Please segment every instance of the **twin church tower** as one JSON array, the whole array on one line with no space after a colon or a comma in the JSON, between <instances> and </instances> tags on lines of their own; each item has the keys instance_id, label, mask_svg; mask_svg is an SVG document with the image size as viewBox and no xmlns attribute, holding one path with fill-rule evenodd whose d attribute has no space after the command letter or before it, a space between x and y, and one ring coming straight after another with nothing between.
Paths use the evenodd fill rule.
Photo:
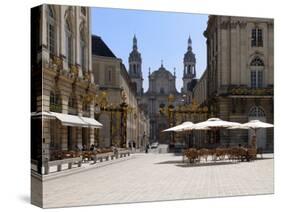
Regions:
<instances>
[{"instance_id":1,"label":"twin church tower","mask_svg":"<svg viewBox=\"0 0 281 212\"><path fill-rule=\"evenodd\" d=\"M144 93L143 88L142 64L142 62L141 53L138 51L137 40L136 36L134 34L133 41L133 47L128 59L129 63L129 77L130 75L132 81L136 84L137 91L137 95L140 96ZM183 82L182 93L186 93L192 89L192 82L196 77L196 60L195 55L192 51L192 41L190 37L188 39L188 44L187 51L184 55L183 64L184 64L183 75L183 79L182 77ZM163 68L163 64L161 64L162 69Z\"/></svg>"}]
</instances>

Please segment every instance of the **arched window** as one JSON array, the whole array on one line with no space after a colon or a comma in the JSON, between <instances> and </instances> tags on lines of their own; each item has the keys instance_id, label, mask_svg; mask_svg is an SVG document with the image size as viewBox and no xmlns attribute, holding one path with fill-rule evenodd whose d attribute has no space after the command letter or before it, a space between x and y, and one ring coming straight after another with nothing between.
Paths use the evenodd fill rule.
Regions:
<instances>
[{"instance_id":1,"label":"arched window","mask_svg":"<svg viewBox=\"0 0 281 212\"><path fill-rule=\"evenodd\" d=\"M55 14L53 9L49 6L47 8L48 19L47 17L47 43L48 49L50 54L55 55L56 43L56 38L55 21Z\"/></svg>"},{"instance_id":2,"label":"arched window","mask_svg":"<svg viewBox=\"0 0 281 212\"><path fill-rule=\"evenodd\" d=\"M72 29L71 20L69 16L65 23L65 53L66 59L69 65L73 64L73 42Z\"/></svg>"},{"instance_id":3,"label":"arched window","mask_svg":"<svg viewBox=\"0 0 281 212\"><path fill-rule=\"evenodd\" d=\"M87 67L86 66L86 42L84 28L83 26L80 31L80 64L83 72L85 72Z\"/></svg>"},{"instance_id":4,"label":"arched window","mask_svg":"<svg viewBox=\"0 0 281 212\"><path fill-rule=\"evenodd\" d=\"M73 94L69 97L68 104L68 113L74 115L78 114L77 113L77 108L76 99L74 94Z\"/></svg>"},{"instance_id":5,"label":"arched window","mask_svg":"<svg viewBox=\"0 0 281 212\"><path fill-rule=\"evenodd\" d=\"M250 65L253 66L264 66L264 64L262 60L261 61L260 57L257 56L252 60Z\"/></svg>"},{"instance_id":6,"label":"arched window","mask_svg":"<svg viewBox=\"0 0 281 212\"><path fill-rule=\"evenodd\" d=\"M61 112L62 109L61 100L60 94L57 90L56 92L52 91L50 93L50 111L57 112Z\"/></svg>"},{"instance_id":7,"label":"arched window","mask_svg":"<svg viewBox=\"0 0 281 212\"><path fill-rule=\"evenodd\" d=\"M249 117L265 117L265 113L263 109L261 107L257 106L253 106L250 110L249 113Z\"/></svg>"},{"instance_id":8,"label":"arched window","mask_svg":"<svg viewBox=\"0 0 281 212\"><path fill-rule=\"evenodd\" d=\"M257 56L251 61L250 66L250 71L251 87L254 88L259 88L263 87L263 77L264 67L264 63L261 58Z\"/></svg>"}]
</instances>

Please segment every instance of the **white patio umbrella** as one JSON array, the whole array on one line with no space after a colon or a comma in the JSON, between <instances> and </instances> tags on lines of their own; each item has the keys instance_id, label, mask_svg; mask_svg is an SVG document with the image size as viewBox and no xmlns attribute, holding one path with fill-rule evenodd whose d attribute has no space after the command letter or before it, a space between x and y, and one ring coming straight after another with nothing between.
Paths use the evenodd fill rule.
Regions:
<instances>
[{"instance_id":1,"label":"white patio umbrella","mask_svg":"<svg viewBox=\"0 0 281 212\"><path fill-rule=\"evenodd\" d=\"M225 128L237 126L240 126L240 123L236 122L225 121L218 118L210 118L206 121L195 124L195 127L201 128L199 127L205 127L209 128L214 131L215 131L221 128ZM214 139L216 139L216 135L214 135Z\"/></svg>"},{"instance_id":2,"label":"white patio umbrella","mask_svg":"<svg viewBox=\"0 0 281 212\"><path fill-rule=\"evenodd\" d=\"M167 132L171 131L178 132L186 131L197 130L209 130L210 128L203 126L197 126L192 122L186 121L188 122L184 122L181 124L173 127L162 131L163 132Z\"/></svg>"},{"instance_id":3,"label":"white patio umbrella","mask_svg":"<svg viewBox=\"0 0 281 212\"><path fill-rule=\"evenodd\" d=\"M210 118L206 121L195 124L195 127L207 127L212 129L213 128L227 128L231 127L240 126L240 123L236 122L225 121L218 118Z\"/></svg>"},{"instance_id":4,"label":"white patio umbrella","mask_svg":"<svg viewBox=\"0 0 281 212\"><path fill-rule=\"evenodd\" d=\"M184 128L189 126L190 127L191 127L195 124L191 122L186 121L188 122L183 122L182 124L169 128L162 131L163 132L175 131L174 132L182 131L183 128L184 130Z\"/></svg>"},{"instance_id":5,"label":"white patio umbrella","mask_svg":"<svg viewBox=\"0 0 281 212\"><path fill-rule=\"evenodd\" d=\"M241 124L237 126L233 126L228 128L229 129L250 129L254 130L254 133L252 139L253 144L256 145L256 133L258 129L263 128L271 128L275 126L272 124L263 122L259 120L252 120L246 123L242 124Z\"/></svg>"}]
</instances>

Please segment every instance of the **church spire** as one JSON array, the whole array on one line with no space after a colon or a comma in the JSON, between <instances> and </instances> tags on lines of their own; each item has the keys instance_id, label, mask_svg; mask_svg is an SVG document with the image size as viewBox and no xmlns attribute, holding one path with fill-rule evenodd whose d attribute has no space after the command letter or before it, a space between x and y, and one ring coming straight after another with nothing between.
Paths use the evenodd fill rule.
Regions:
<instances>
[{"instance_id":1,"label":"church spire","mask_svg":"<svg viewBox=\"0 0 281 212\"><path fill-rule=\"evenodd\" d=\"M131 79L135 84L136 82L137 91L137 95L141 95L143 91L142 84L143 79L142 76L142 61L141 54L138 52L137 41L136 35L134 33L133 40L133 47L128 59L129 65L129 75Z\"/></svg>"},{"instance_id":2,"label":"church spire","mask_svg":"<svg viewBox=\"0 0 281 212\"><path fill-rule=\"evenodd\" d=\"M183 64L184 62L183 79L183 87L182 91L185 92L186 92L191 89L190 88L192 80L196 78L196 60L195 55L192 50L192 41L190 36L189 34L188 40L188 44L187 51L184 55Z\"/></svg>"},{"instance_id":3,"label":"church spire","mask_svg":"<svg viewBox=\"0 0 281 212\"><path fill-rule=\"evenodd\" d=\"M189 34L188 43L188 50L191 51L192 51L192 41L190 36Z\"/></svg>"},{"instance_id":4,"label":"church spire","mask_svg":"<svg viewBox=\"0 0 281 212\"><path fill-rule=\"evenodd\" d=\"M133 42L133 50L137 50L137 39L134 33Z\"/></svg>"}]
</instances>

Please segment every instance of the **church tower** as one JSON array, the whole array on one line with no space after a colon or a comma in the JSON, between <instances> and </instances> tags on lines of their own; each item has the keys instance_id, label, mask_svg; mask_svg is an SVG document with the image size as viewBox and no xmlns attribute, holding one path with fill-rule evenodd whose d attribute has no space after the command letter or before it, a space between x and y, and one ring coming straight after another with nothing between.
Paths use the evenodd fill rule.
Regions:
<instances>
[{"instance_id":1,"label":"church tower","mask_svg":"<svg viewBox=\"0 0 281 212\"><path fill-rule=\"evenodd\" d=\"M138 51L137 43L137 39L135 35L134 34L133 41L133 47L132 51L129 56L129 75L131 79L136 85L137 91L137 95L139 95L139 96L143 94L143 87L142 68L141 69L142 62L141 55Z\"/></svg>"},{"instance_id":2,"label":"church tower","mask_svg":"<svg viewBox=\"0 0 281 212\"><path fill-rule=\"evenodd\" d=\"M196 67L195 69L196 61L195 55L192 51L192 41L189 35L188 43L188 47L187 51L184 56L183 63L184 63L183 80L183 85L182 92L185 93L192 90L194 86L193 85L194 80L196 77Z\"/></svg>"}]
</instances>

